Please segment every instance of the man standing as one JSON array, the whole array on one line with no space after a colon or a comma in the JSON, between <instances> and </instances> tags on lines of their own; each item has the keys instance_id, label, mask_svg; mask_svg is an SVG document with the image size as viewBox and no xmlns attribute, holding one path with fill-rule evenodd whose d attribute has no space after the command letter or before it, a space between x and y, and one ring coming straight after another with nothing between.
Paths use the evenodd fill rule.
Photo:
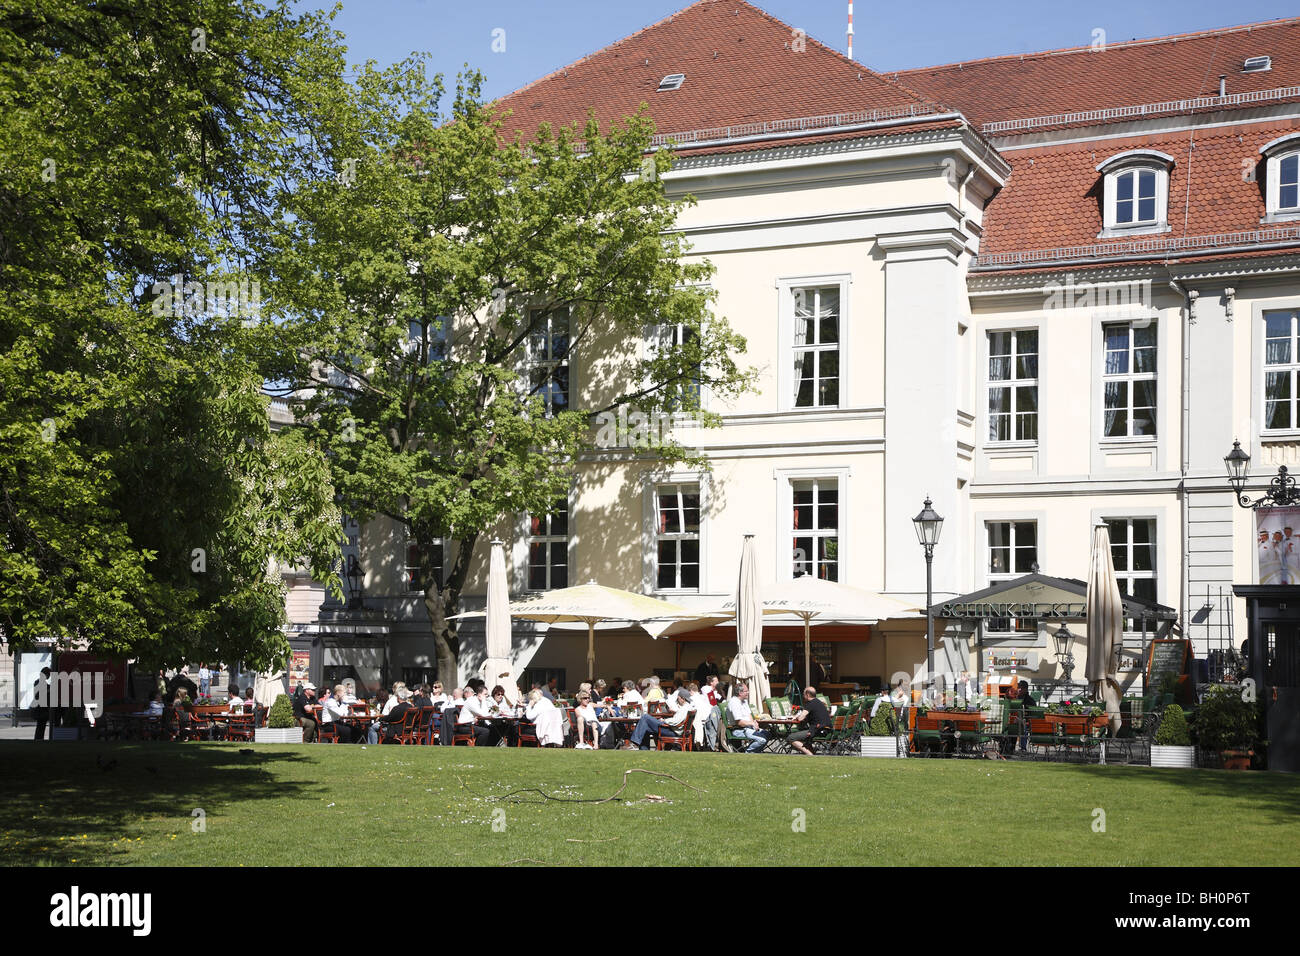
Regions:
<instances>
[{"instance_id":1,"label":"man standing","mask_svg":"<svg viewBox=\"0 0 1300 956\"><path fill-rule=\"evenodd\" d=\"M199 677L199 696L205 697L209 696L211 674L210 670L205 662L201 662L198 673Z\"/></svg>"},{"instance_id":2,"label":"man standing","mask_svg":"<svg viewBox=\"0 0 1300 956\"><path fill-rule=\"evenodd\" d=\"M709 653L706 658L697 668L695 675L697 684L703 687L708 684L709 678L718 676L719 672L714 654Z\"/></svg>"},{"instance_id":3,"label":"man standing","mask_svg":"<svg viewBox=\"0 0 1300 956\"><path fill-rule=\"evenodd\" d=\"M804 707L797 719L803 725L801 729L789 735L787 740L794 750L804 755L813 755L806 745L807 741L824 729L834 726L826 705L816 695L816 687L810 686L804 690Z\"/></svg>"},{"instance_id":4,"label":"man standing","mask_svg":"<svg viewBox=\"0 0 1300 956\"><path fill-rule=\"evenodd\" d=\"M768 738L754 718L748 702L749 688L747 682L738 682L735 695L727 703L728 714L737 734L750 741L745 753L754 753L761 752L768 742Z\"/></svg>"},{"instance_id":5,"label":"man standing","mask_svg":"<svg viewBox=\"0 0 1300 956\"><path fill-rule=\"evenodd\" d=\"M44 740L46 736L46 726L51 723L51 717L53 706L51 686L50 682L51 672L50 667L43 667L38 677L34 683L35 698L33 702L36 720L35 740Z\"/></svg>"}]
</instances>

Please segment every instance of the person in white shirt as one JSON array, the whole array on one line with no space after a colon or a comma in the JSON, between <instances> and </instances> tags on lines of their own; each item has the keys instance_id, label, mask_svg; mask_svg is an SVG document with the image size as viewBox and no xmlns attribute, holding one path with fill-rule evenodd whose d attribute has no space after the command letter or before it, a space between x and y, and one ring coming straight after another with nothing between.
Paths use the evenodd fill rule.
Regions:
<instances>
[{"instance_id":1,"label":"person in white shirt","mask_svg":"<svg viewBox=\"0 0 1300 956\"><path fill-rule=\"evenodd\" d=\"M400 692L407 689L404 682L398 681L393 686L392 693L384 705L382 712L382 716L387 716L391 711L399 703L400 697Z\"/></svg>"},{"instance_id":2,"label":"person in white shirt","mask_svg":"<svg viewBox=\"0 0 1300 956\"><path fill-rule=\"evenodd\" d=\"M245 702L241 696L237 685L231 684L228 689L228 713L235 714L243 714L245 706Z\"/></svg>"},{"instance_id":3,"label":"person in white shirt","mask_svg":"<svg viewBox=\"0 0 1300 956\"><path fill-rule=\"evenodd\" d=\"M467 693L457 716L457 729L463 732L466 725L471 725L475 739L475 746L488 746L493 734L492 728L478 723L479 718L487 718L491 716L491 706L486 685L481 683L476 694Z\"/></svg>"},{"instance_id":4,"label":"person in white shirt","mask_svg":"<svg viewBox=\"0 0 1300 956\"><path fill-rule=\"evenodd\" d=\"M689 691L683 688L667 700L673 711L669 717L661 718L646 714L641 717L631 735L625 749L633 749L650 750L646 737L654 735L664 737L679 737L686 733L691 733L692 729L685 726L686 719L691 710Z\"/></svg>"},{"instance_id":5,"label":"person in white shirt","mask_svg":"<svg viewBox=\"0 0 1300 956\"><path fill-rule=\"evenodd\" d=\"M319 714L322 723L334 726L337 732L339 741L343 743L350 743L355 740L354 725L342 718L350 717L350 709L345 699L345 688L341 685L335 685L332 694L325 695L321 700Z\"/></svg>"},{"instance_id":6,"label":"person in white shirt","mask_svg":"<svg viewBox=\"0 0 1300 956\"><path fill-rule=\"evenodd\" d=\"M540 689L533 689L528 696L528 703L524 717L535 725L537 738L541 747L562 747L564 737L561 713L551 700L544 696Z\"/></svg>"},{"instance_id":7,"label":"person in white shirt","mask_svg":"<svg viewBox=\"0 0 1300 956\"><path fill-rule=\"evenodd\" d=\"M747 739L751 742L744 752L749 753L761 752L767 745L768 737L761 729L748 703L749 686L746 682L737 682L735 695L727 702L729 718L738 735Z\"/></svg>"},{"instance_id":8,"label":"person in white shirt","mask_svg":"<svg viewBox=\"0 0 1300 956\"><path fill-rule=\"evenodd\" d=\"M599 749L600 728L590 692L580 690L575 711L578 735L578 739L575 745L575 749Z\"/></svg>"},{"instance_id":9,"label":"person in white shirt","mask_svg":"<svg viewBox=\"0 0 1300 956\"><path fill-rule=\"evenodd\" d=\"M623 692L618 701L619 706L625 710L630 707L643 711L647 708L645 699L639 692L634 681L628 680L623 682Z\"/></svg>"},{"instance_id":10,"label":"person in white shirt","mask_svg":"<svg viewBox=\"0 0 1300 956\"><path fill-rule=\"evenodd\" d=\"M701 690L697 682L689 682L684 686L690 695L689 702L690 708L694 711L693 728L695 744L699 746L711 745L716 739L716 723L713 716L713 704Z\"/></svg>"},{"instance_id":11,"label":"person in white shirt","mask_svg":"<svg viewBox=\"0 0 1300 956\"><path fill-rule=\"evenodd\" d=\"M151 716L161 716L164 709L161 699L161 695L155 691L151 696L146 712Z\"/></svg>"}]
</instances>

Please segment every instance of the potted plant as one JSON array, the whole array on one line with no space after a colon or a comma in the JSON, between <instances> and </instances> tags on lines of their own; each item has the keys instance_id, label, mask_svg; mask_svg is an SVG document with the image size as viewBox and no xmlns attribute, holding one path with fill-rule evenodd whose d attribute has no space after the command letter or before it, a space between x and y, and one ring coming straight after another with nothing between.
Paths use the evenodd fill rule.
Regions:
<instances>
[{"instance_id":1,"label":"potted plant","mask_svg":"<svg viewBox=\"0 0 1300 956\"><path fill-rule=\"evenodd\" d=\"M287 694L279 694L271 707L267 719L267 726L256 728L254 732L254 741L260 743L303 743L303 728L294 720L292 702Z\"/></svg>"},{"instance_id":2,"label":"potted plant","mask_svg":"<svg viewBox=\"0 0 1300 956\"><path fill-rule=\"evenodd\" d=\"M1219 753L1225 769L1248 769L1253 755L1258 719L1255 704L1244 700L1240 689L1218 686L1209 689L1204 696L1195 716L1194 727L1200 747Z\"/></svg>"},{"instance_id":3,"label":"potted plant","mask_svg":"<svg viewBox=\"0 0 1300 956\"><path fill-rule=\"evenodd\" d=\"M1151 747L1151 767L1193 767L1195 760L1195 749L1192 745L1186 717L1181 707L1172 703L1165 710Z\"/></svg>"},{"instance_id":4,"label":"potted plant","mask_svg":"<svg viewBox=\"0 0 1300 956\"><path fill-rule=\"evenodd\" d=\"M861 755L868 757L894 758L899 756L898 742L895 727L890 725L895 719L893 705L886 696L881 701L874 715L867 724L861 740Z\"/></svg>"}]
</instances>

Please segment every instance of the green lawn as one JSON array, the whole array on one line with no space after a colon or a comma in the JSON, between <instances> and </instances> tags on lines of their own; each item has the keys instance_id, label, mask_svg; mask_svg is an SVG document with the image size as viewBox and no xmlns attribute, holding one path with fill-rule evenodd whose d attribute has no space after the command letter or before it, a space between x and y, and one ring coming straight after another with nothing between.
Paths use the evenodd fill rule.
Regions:
<instances>
[{"instance_id":1,"label":"green lawn","mask_svg":"<svg viewBox=\"0 0 1300 956\"><path fill-rule=\"evenodd\" d=\"M411 747L292 746L216 744L146 745L4 742L0 744L0 854L8 865L264 865L338 862L381 865L393 862L505 864L524 860L560 864L910 864L1295 865L1300 862L1300 779L1293 775L961 760L916 760ZM701 793L664 778L633 774L620 800L592 805L543 801L535 792L492 801L515 787L540 787L557 796L604 798L618 790L624 770L633 766L672 773ZM1094 832L1095 809L1105 812L1105 832ZM204 832L194 832L195 808L203 809Z\"/></svg>"}]
</instances>

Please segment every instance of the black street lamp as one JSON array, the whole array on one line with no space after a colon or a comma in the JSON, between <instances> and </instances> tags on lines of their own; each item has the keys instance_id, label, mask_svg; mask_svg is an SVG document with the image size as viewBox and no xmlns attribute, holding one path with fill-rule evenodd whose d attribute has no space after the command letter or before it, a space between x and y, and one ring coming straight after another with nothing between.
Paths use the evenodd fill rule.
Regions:
<instances>
[{"instance_id":1,"label":"black street lamp","mask_svg":"<svg viewBox=\"0 0 1300 956\"><path fill-rule=\"evenodd\" d=\"M1269 487L1259 499L1252 499L1244 494L1250 458L1248 454L1241 449L1239 441L1234 440L1233 449L1224 459L1229 481L1241 507L1253 510L1272 507L1291 507L1300 505L1300 490L1297 490L1295 478L1290 475L1285 465L1279 466L1277 475L1271 479Z\"/></svg>"},{"instance_id":2,"label":"black street lamp","mask_svg":"<svg viewBox=\"0 0 1300 956\"><path fill-rule=\"evenodd\" d=\"M926 497L922 511L913 520L919 542L924 549L927 568L927 593L926 608L927 630L927 685L933 689L934 645L933 620L931 611L932 599L932 566L934 549L939 538L944 519L933 509L931 499Z\"/></svg>"},{"instance_id":3,"label":"black street lamp","mask_svg":"<svg viewBox=\"0 0 1300 956\"><path fill-rule=\"evenodd\" d=\"M1064 681L1068 684L1071 678L1074 660L1071 650L1073 636L1063 622L1053 636L1055 647L1055 656L1062 669L1064 676Z\"/></svg>"},{"instance_id":4,"label":"black street lamp","mask_svg":"<svg viewBox=\"0 0 1300 956\"><path fill-rule=\"evenodd\" d=\"M363 572L355 555L349 553L345 575L348 583L349 593L348 610L354 610L362 608L361 585Z\"/></svg>"}]
</instances>

